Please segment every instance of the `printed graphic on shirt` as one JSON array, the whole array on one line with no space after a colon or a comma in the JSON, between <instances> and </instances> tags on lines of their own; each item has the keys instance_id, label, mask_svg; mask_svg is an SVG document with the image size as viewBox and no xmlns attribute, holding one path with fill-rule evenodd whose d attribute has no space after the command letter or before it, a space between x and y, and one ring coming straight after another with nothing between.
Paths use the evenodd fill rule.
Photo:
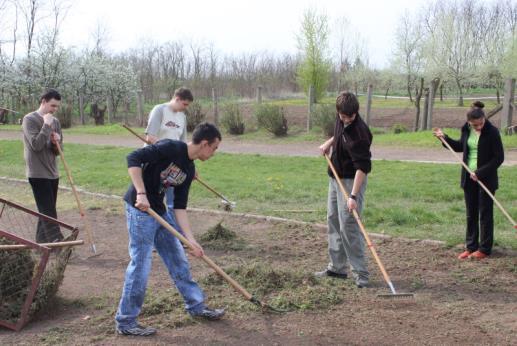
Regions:
<instances>
[{"instance_id":1,"label":"printed graphic on shirt","mask_svg":"<svg viewBox=\"0 0 517 346\"><path fill-rule=\"evenodd\" d=\"M187 178L187 174L180 169L175 163L171 163L167 168L160 173L161 186L160 189L162 191L166 188L173 186L178 186L182 184Z\"/></svg>"},{"instance_id":2,"label":"printed graphic on shirt","mask_svg":"<svg viewBox=\"0 0 517 346\"><path fill-rule=\"evenodd\" d=\"M165 126L171 128L181 128L179 127L181 126L176 123L172 121L167 121L169 122L165 123Z\"/></svg>"}]
</instances>

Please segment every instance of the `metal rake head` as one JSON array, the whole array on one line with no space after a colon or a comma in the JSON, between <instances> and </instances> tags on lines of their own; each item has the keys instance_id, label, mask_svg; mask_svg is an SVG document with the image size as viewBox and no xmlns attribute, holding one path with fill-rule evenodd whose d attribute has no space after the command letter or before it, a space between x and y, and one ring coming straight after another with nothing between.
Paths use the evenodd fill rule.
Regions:
<instances>
[{"instance_id":1,"label":"metal rake head","mask_svg":"<svg viewBox=\"0 0 517 346\"><path fill-rule=\"evenodd\" d=\"M377 297L384 299L414 299L414 294L410 293L390 293L388 294L378 294Z\"/></svg>"}]
</instances>

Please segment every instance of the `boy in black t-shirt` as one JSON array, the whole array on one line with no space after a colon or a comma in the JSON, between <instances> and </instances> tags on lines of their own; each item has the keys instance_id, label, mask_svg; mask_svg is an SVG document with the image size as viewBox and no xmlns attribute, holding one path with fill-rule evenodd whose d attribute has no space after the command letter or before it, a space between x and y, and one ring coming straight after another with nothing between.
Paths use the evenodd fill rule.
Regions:
<instances>
[{"instance_id":1,"label":"boy in black t-shirt","mask_svg":"<svg viewBox=\"0 0 517 346\"><path fill-rule=\"evenodd\" d=\"M192 315L214 320L224 316L224 309L210 309L204 303L204 296L201 289L191 276L188 261L180 241L145 211L150 207L175 228L180 230L195 248L191 253L199 258L205 253L192 234L186 210L190 185L195 174L194 160L199 159L204 161L213 156L221 140L221 134L213 124L203 123L197 126L193 133L192 141L187 144L180 141L165 139L130 153L127 158L132 184L124 196L129 236L129 252L131 259L126 271L124 287L115 319L117 332L123 335L132 335L145 336L154 334L156 329L139 325L137 321L145 296L147 281L151 268L153 246L157 251L168 270L170 275L185 301L185 308ZM177 223L170 217L163 203L165 189L174 186L174 212Z\"/></svg>"},{"instance_id":2,"label":"boy in black t-shirt","mask_svg":"<svg viewBox=\"0 0 517 346\"><path fill-rule=\"evenodd\" d=\"M369 274L364 253L365 245L364 238L354 217L352 211L356 210L360 215L362 209L367 181L367 176L371 170L371 155L370 148L372 141L372 135L367 125L359 115L359 102L354 94L347 92L343 92L336 98L336 120L334 132L334 136L319 147L321 154L328 154L332 148L331 160L342 182L349 193L349 199L345 200L332 173L329 168L329 185L327 218L328 224L328 243L329 263L326 270L315 273L319 277L326 276L346 279L348 266L351 266L356 285L360 288L367 286L369 281Z\"/></svg>"}]
</instances>

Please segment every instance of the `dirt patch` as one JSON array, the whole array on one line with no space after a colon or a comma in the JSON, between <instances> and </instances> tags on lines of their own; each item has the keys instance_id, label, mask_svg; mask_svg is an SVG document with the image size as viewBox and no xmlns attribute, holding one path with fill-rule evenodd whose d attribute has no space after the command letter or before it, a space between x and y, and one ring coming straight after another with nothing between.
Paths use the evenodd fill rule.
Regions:
<instances>
[{"instance_id":1,"label":"dirt patch","mask_svg":"<svg viewBox=\"0 0 517 346\"><path fill-rule=\"evenodd\" d=\"M87 258L90 254L87 246L79 247L67 267L57 300L48 310L41 313L19 334L0 328L0 345L31 344L184 344L288 345L329 344L512 344L517 331L515 312L517 308L517 264L515 255L502 253L496 250L488 261L459 261L454 258L458 250L424 242L393 239L376 239L375 244L396 287L402 292L414 292L416 300L387 301L376 298L376 294L389 292L373 260L369 264L372 277L371 288L357 289L350 280L328 279L313 279L312 273L327 266L326 234L309 227L281 223L263 222L225 215L224 224L246 242L245 250L206 249L208 256L241 280L261 298L271 302L293 302L295 293L305 292L306 296L315 298L312 305L283 314L264 314L216 278L203 262L191 258L193 276L201 283L211 305L227 307L227 314L222 321L209 323L191 319L183 310L183 304L156 254L141 322L156 326L160 329L155 337L140 339L115 336L113 318L122 287L124 272L128 262L125 215L112 211L90 210L89 214L100 256ZM221 221L221 216L196 213L190 217L197 238ZM76 211L61 214L64 221L74 224L80 224ZM264 286L253 279L258 275L264 275L268 284ZM296 281L296 287L288 286Z\"/></svg>"}]
</instances>

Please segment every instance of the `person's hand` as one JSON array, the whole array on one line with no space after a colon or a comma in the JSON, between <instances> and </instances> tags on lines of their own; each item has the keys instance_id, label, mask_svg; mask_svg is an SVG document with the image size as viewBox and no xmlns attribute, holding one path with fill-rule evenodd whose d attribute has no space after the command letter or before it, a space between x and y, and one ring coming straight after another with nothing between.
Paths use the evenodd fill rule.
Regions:
<instances>
[{"instance_id":1,"label":"person's hand","mask_svg":"<svg viewBox=\"0 0 517 346\"><path fill-rule=\"evenodd\" d=\"M357 209L357 204L356 200L353 199L349 197L347 201L348 212L349 210L350 214L352 211Z\"/></svg>"},{"instance_id":2,"label":"person's hand","mask_svg":"<svg viewBox=\"0 0 517 346\"><path fill-rule=\"evenodd\" d=\"M433 131L433 135L438 138L444 138L445 136L441 129L439 128L434 128Z\"/></svg>"},{"instance_id":3,"label":"person's hand","mask_svg":"<svg viewBox=\"0 0 517 346\"><path fill-rule=\"evenodd\" d=\"M190 253L196 257L200 257L204 256L204 251L200 244L198 244L196 240L192 238L193 239L188 239L192 247L189 247L189 253Z\"/></svg>"},{"instance_id":4,"label":"person's hand","mask_svg":"<svg viewBox=\"0 0 517 346\"><path fill-rule=\"evenodd\" d=\"M135 207L140 210L145 211L146 211L150 208L150 204L145 194L137 194L136 199Z\"/></svg>"},{"instance_id":5,"label":"person's hand","mask_svg":"<svg viewBox=\"0 0 517 346\"><path fill-rule=\"evenodd\" d=\"M325 156L323 155L329 154L330 146L331 148L332 143L326 144L328 143L325 143L319 146L320 155Z\"/></svg>"},{"instance_id":6,"label":"person's hand","mask_svg":"<svg viewBox=\"0 0 517 346\"><path fill-rule=\"evenodd\" d=\"M44 124L49 125L47 126L51 126L53 122L54 117L53 116L51 113L46 113L48 114L43 115Z\"/></svg>"},{"instance_id":7,"label":"person's hand","mask_svg":"<svg viewBox=\"0 0 517 346\"><path fill-rule=\"evenodd\" d=\"M51 142L56 145L58 145L59 142L61 138L59 134L55 132L52 132L51 135Z\"/></svg>"},{"instance_id":8,"label":"person's hand","mask_svg":"<svg viewBox=\"0 0 517 346\"><path fill-rule=\"evenodd\" d=\"M472 180L477 182L478 181L478 177L477 176L474 172L470 174L470 177Z\"/></svg>"}]
</instances>

